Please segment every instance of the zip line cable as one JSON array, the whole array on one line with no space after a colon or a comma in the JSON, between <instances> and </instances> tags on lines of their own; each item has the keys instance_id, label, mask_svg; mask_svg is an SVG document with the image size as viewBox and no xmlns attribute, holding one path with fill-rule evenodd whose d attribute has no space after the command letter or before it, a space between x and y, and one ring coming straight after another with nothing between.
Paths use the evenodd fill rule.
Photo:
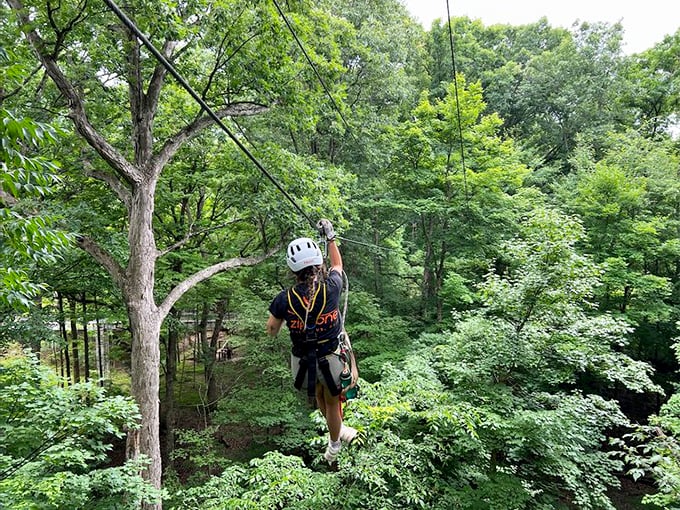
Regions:
<instances>
[{"instance_id":1,"label":"zip line cable","mask_svg":"<svg viewBox=\"0 0 680 510\"><path fill-rule=\"evenodd\" d=\"M330 100L333 107L340 117L348 132L363 152L363 146L355 136L353 131L332 95L314 63L313 62L293 27L285 14L281 8L277 0L272 1L284 22L295 40L310 66L313 70L319 82ZM380 250L393 251L393 248L383 247L375 244L371 244L346 238L339 236L335 236L339 239L351 243L367 247L376 248Z\"/></svg>"},{"instance_id":2,"label":"zip line cable","mask_svg":"<svg viewBox=\"0 0 680 510\"><path fill-rule=\"evenodd\" d=\"M456 65L455 57L453 31L452 30L450 9L449 4L449 0L446 0L447 10L448 26L451 55L453 76L454 90L455 99L460 143L460 151L463 179L465 199L468 200L468 193L466 175L465 153L464 148L463 134L458 89Z\"/></svg>"},{"instance_id":3,"label":"zip line cable","mask_svg":"<svg viewBox=\"0 0 680 510\"><path fill-rule=\"evenodd\" d=\"M178 82L206 112L240 149L286 198L293 206L309 223L314 229L317 225L312 220L291 196L265 168L259 161L231 131L227 127L211 108L207 104L194 90L175 69L174 67L155 47L144 35L130 18L111 0L102 0L116 15L135 35L154 56Z\"/></svg>"},{"instance_id":4,"label":"zip line cable","mask_svg":"<svg viewBox=\"0 0 680 510\"><path fill-rule=\"evenodd\" d=\"M229 129L216 114L176 70L172 64L166 59L144 35L130 18L117 6L113 0L102 0L123 23L144 45L177 81L207 113L238 147L273 184L308 222L312 228L316 229L316 224L293 198L264 167L259 161ZM337 236L340 239L350 243L391 251L392 249ZM295 37L303 51L333 103L338 108L329 92L301 44L296 35ZM349 130L349 128L341 112L337 110ZM281 12L279 7L275 0L276 8Z\"/></svg>"},{"instance_id":5,"label":"zip line cable","mask_svg":"<svg viewBox=\"0 0 680 510\"><path fill-rule=\"evenodd\" d=\"M334 108L337 112L350 135L358 145L359 142L354 135L353 132L335 100L329 90L317 69L317 68L309 56L304 46L281 8L276 0L272 0L281 17L288 28L315 74L326 94L330 100Z\"/></svg>"}]
</instances>

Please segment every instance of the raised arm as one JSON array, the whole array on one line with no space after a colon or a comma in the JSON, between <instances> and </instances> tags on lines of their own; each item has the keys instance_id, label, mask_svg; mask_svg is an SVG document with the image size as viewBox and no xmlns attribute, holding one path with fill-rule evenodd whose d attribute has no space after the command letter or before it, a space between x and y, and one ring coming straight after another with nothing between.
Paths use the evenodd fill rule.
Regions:
<instances>
[{"instance_id":1,"label":"raised arm","mask_svg":"<svg viewBox=\"0 0 680 510\"><path fill-rule=\"evenodd\" d=\"M325 236L328 241L328 252L330 260L331 270L335 270L341 274L343 270L343 264L340 252L335 240L336 235L332 223L327 219L321 219L317 224L320 233Z\"/></svg>"},{"instance_id":2,"label":"raised arm","mask_svg":"<svg viewBox=\"0 0 680 510\"><path fill-rule=\"evenodd\" d=\"M343 270L343 264L341 255L338 247L334 239L330 239L328 243L328 250L330 261L331 270L335 270L341 274Z\"/></svg>"}]
</instances>

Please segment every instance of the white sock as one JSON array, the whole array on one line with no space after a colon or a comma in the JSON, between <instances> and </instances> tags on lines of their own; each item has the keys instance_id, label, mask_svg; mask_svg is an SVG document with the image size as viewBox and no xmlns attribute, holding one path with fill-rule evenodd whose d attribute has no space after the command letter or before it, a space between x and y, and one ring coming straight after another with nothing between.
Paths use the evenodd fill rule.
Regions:
<instances>
[{"instance_id":1,"label":"white sock","mask_svg":"<svg viewBox=\"0 0 680 510\"><path fill-rule=\"evenodd\" d=\"M335 451L340 449L342 444L341 441L342 440L332 441L329 436L329 445L331 449Z\"/></svg>"}]
</instances>

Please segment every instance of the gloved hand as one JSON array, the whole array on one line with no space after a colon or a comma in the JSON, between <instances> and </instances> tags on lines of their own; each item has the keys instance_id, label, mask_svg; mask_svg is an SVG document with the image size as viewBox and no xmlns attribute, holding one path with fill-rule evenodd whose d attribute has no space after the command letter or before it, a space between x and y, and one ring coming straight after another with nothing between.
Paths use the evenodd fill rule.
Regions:
<instances>
[{"instance_id":1,"label":"gloved hand","mask_svg":"<svg viewBox=\"0 0 680 510\"><path fill-rule=\"evenodd\" d=\"M330 241L334 240L336 236L332 223L328 219L322 218L317 222L317 228L320 234L326 237L327 240Z\"/></svg>"}]
</instances>

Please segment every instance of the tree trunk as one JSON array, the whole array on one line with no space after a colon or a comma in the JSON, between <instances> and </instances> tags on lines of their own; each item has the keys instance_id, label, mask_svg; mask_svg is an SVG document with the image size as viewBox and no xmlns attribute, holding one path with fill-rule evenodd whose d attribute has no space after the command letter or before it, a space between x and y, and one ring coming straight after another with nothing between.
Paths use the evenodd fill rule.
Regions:
<instances>
[{"instance_id":1,"label":"tree trunk","mask_svg":"<svg viewBox=\"0 0 680 510\"><path fill-rule=\"evenodd\" d=\"M83 315L83 345L84 367L84 373L85 381L90 381L90 350L88 328L88 321L87 310L86 295L84 292L81 296L82 309Z\"/></svg>"},{"instance_id":2,"label":"tree trunk","mask_svg":"<svg viewBox=\"0 0 680 510\"><path fill-rule=\"evenodd\" d=\"M139 408L142 419L140 428L128 433L128 457L143 454L149 458L149 463L143 475L156 489L161 487L162 464L160 450L159 419L160 341L160 329L163 318L156 305L154 296L155 262L158 255L153 234L152 223L154 202L155 180L135 187L129 210L129 243L130 251L123 289L123 295L127 306L132 338L131 367L131 392ZM148 509L161 509L161 503L145 505Z\"/></svg>"},{"instance_id":3,"label":"tree trunk","mask_svg":"<svg viewBox=\"0 0 680 510\"><path fill-rule=\"evenodd\" d=\"M59 350L59 374L62 380L64 380L65 376L64 367L64 358L63 349L60 345Z\"/></svg>"},{"instance_id":4,"label":"tree trunk","mask_svg":"<svg viewBox=\"0 0 680 510\"><path fill-rule=\"evenodd\" d=\"M172 455L175 444L175 437L174 432L176 421L174 386L176 378L179 334L178 328L171 326L168 329L166 349L166 353L165 395L161 422L165 431L165 449L163 458L165 463L166 469L173 466ZM180 320L181 312L174 307L169 314L174 318L173 323Z\"/></svg>"},{"instance_id":5,"label":"tree trunk","mask_svg":"<svg viewBox=\"0 0 680 510\"><path fill-rule=\"evenodd\" d=\"M102 329L99 316L99 307L96 293L94 296L95 317L96 325L96 360L99 385L103 387L105 386L105 370L104 371L105 363L108 368L108 348L105 349L103 344ZM105 351L106 351L106 362L104 359ZM106 372L108 374L108 370Z\"/></svg>"},{"instance_id":6,"label":"tree trunk","mask_svg":"<svg viewBox=\"0 0 680 510\"><path fill-rule=\"evenodd\" d=\"M220 299L216 304L216 314L215 321L208 349L204 354L205 378L207 386L207 407L210 412L214 411L220 396L216 379L215 374L216 355L217 351L219 337L224 319L226 315L228 299Z\"/></svg>"},{"instance_id":7,"label":"tree trunk","mask_svg":"<svg viewBox=\"0 0 680 510\"><path fill-rule=\"evenodd\" d=\"M69 298L70 310L70 318L69 316L72 343L73 363L73 383L80 383L80 365L78 343L77 318L76 313L76 301L74 297Z\"/></svg>"},{"instance_id":8,"label":"tree trunk","mask_svg":"<svg viewBox=\"0 0 680 510\"><path fill-rule=\"evenodd\" d=\"M66 383L69 384L71 379L71 375L70 358L68 348L68 338L66 329L63 296L60 292L57 292L58 312L58 317L60 333L62 344L61 350L63 354L62 369L61 377L64 377L64 367L66 370Z\"/></svg>"},{"instance_id":9,"label":"tree trunk","mask_svg":"<svg viewBox=\"0 0 680 510\"><path fill-rule=\"evenodd\" d=\"M142 417L140 429L128 432L128 456L135 457L140 453L146 456L151 460L144 473L144 478L150 481L155 488L160 488L162 470L160 452L159 423L159 370L160 352L159 347L160 321L154 317L156 310L149 310L145 303L140 303L136 309L130 309L130 323L132 331L131 382L131 392L138 406ZM150 508L161 508L152 504Z\"/></svg>"}]
</instances>

